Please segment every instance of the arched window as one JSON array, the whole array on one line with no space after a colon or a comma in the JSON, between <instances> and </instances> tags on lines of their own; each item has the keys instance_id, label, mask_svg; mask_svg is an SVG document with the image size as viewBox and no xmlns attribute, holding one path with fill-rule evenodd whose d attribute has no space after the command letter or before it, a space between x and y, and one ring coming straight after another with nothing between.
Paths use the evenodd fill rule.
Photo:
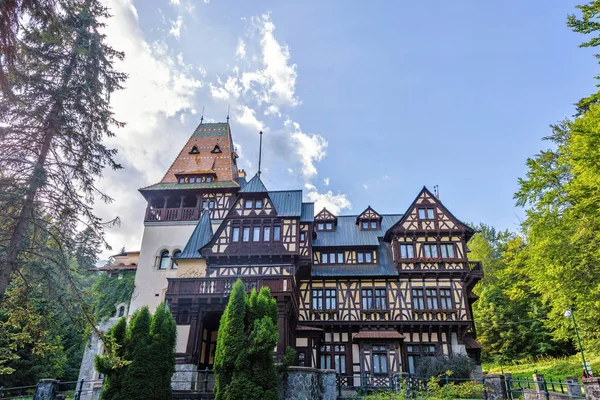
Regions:
<instances>
[{"instance_id":1,"label":"arched window","mask_svg":"<svg viewBox=\"0 0 600 400\"><path fill-rule=\"evenodd\" d=\"M173 258L176 258L180 256L181 252L180 250L175 250L173 253ZM174 259L171 265L172 270L173 269L177 269L178 267L175 261Z\"/></svg>"},{"instance_id":2,"label":"arched window","mask_svg":"<svg viewBox=\"0 0 600 400\"><path fill-rule=\"evenodd\" d=\"M125 311L125 307L124 306L120 306L118 312L118 317L120 317L124 316Z\"/></svg>"},{"instance_id":3,"label":"arched window","mask_svg":"<svg viewBox=\"0 0 600 400\"><path fill-rule=\"evenodd\" d=\"M164 250L161 254L160 256L159 269L168 269L170 261L169 252L168 250Z\"/></svg>"}]
</instances>

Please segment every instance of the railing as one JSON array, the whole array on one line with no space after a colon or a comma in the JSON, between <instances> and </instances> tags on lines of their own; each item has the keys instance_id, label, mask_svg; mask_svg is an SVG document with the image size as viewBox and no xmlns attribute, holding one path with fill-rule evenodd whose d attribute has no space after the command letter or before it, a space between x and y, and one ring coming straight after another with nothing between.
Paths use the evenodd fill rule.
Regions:
<instances>
[{"instance_id":1,"label":"railing","mask_svg":"<svg viewBox=\"0 0 600 400\"><path fill-rule=\"evenodd\" d=\"M167 295L204 295L227 296L238 278L228 277L221 277L217 278L168 278L168 286ZM292 292L294 289L294 282L291 276L273 276L275 277L241 278L248 292L254 289L258 290L264 286L268 287L272 292Z\"/></svg>"},{"instance_id":2,"label":"railing","mask_svg":"<svg viewBox=\"0 0 600 400\"><path fill-rule=\"evenodd\" d=\"M189 220L195 220L199 219L199 209L195 207L184 207L182 208L167 208L153 209L149 208L147 212L146 219L148 221L166 221Z\"/></svg>"},{"instance_id":3,"label":"railing","mask_svg":"<svg viewBox=\"0 0 600 400\"><path fill-rule=\"evenodd\" d=\"M204 370L184 371L177 371L174 375L171 381L172 388L174 393L179 392L208 393L212 393L214 389L216 379L213 371L208 368ZM177 398L174 394L173 398Z\"/></svg>"},{"instance_id":4,"label":"railing","mask_svg":"<svg viewBox=\"0 0 600 400\"><path fill-rule=\"evenodd\" d=\"M88 400L98 396L94 396L94 392L99 393L103 384L103 380L82 380L80 381L53 381L50 384L57 395L57 399L61 398L65 399L82 400ZM7 388L0 387L0 400L16 399L31 400L34 396L38 388L42 385L42 380L38 385Z\"/></svg>"}]
</instances>

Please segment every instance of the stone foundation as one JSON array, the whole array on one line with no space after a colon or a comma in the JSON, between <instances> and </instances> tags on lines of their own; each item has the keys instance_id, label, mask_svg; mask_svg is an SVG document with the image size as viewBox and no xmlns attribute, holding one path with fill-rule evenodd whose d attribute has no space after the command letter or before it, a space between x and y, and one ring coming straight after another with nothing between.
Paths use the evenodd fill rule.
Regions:
<instances>
[{"instance_id":1,"label":"stone foundation","mask_svg":"<svg viewBox=\"0 0 600 400\"><path fill-rule=\"evenodd\" d=\"M584 378L583 381L586 400L600 400L600 383L599 378Z\"/></svg>"},{"instance_id":2,"label":"stone foundation","mask_svg":"<svg viewBox=\"0 0 600 400\"><path fill-rule=\"evenodd\" d=\"M279 389L279 400L336 400L336 374L335 370L323 370L305 367L289 367L286 373L283 374Z\"/></svg>"},{"instance_id":3,"label":"stone foundation","mask_svg":"<svg viewBox=\"0 0 600 400\"><path fill-rule=\"evenodd\" d=\"M176 371L171 378L171 382L172 390L177 391L187 391L196 390L197 387L198 377L197 367L193 364L176 364Z\"/></svg>"}]
</instances>

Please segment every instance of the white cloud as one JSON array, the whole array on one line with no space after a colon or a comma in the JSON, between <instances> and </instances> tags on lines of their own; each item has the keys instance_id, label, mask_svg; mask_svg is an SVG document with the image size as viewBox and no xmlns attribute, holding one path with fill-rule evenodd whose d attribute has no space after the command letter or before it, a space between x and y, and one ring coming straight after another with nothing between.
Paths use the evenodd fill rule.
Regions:
<instances>
[{"instance_id":1,"label":"white cloud","mask_svg":"<svg viewBox=\"0 0 600 400\"><path fill-rule=\"evenodd\" d=\"M240 59L245 59L246 55L245 45L244 41L240 38L238 44L235 55L236 54Z\"/></svg>"},{"instance_id":2,"label":"white cloud","mask_svg":"<svg viewBox=\"0 0 600 400\"><path fill-rule=\"evenodd\" d=\"M327 186L329 186L330 182L330 178L329 177L325 177L327 178L324 178L324 184Z\"/></svg>"},{"instance_id":3,"label":"white cloud","mask_svg":"<svg viewBox=\"0 0 600 400\"><path fill-rule=\"evenodd\" d=\"M181 29L183 25L183 17L179 15L176 21L171 21L171 28L168 33L178 39L180 38L181 30Z\"/></svg>"},{"instance_id":4,"label":"white cloud","mask_svg":"<svg viewBox=\"0 0 600 400\"><path fill-rule=\"evenodd\" d=\"M115 66L129 75L123 90L112 93L111 102L116 119L127 123L126 127L116 130L117 137L106 139L106 145L120 150L116 159L126 167L123 171L105 171L105 177L99 181L99 187L116 200L110 205L96 203L97 214L106 219L111 219L118 215L122 221L121 227L107 231L107 241L116 247L124 245L129 249L139 248L141 233L139 217L141 210L145 209L145 200L134 191L138 188L159 181L179 149L172 146L174 142L181 143L189 132L181 131L181 126L167 121L179 113L195 107L195 95L202 83L193 77L188 70L168 54L168 48L164 42L147 43L139 26L136 11L131 0L102 0L114 16L108 20L105 30L107 43L117 50L125 52L126 58Z\"/></svg>"},{"instance_id":5,"label":"white cloud","mask_svg":"<svg viewBox=\"0 0 600 400\"><path fill-rule=\"evenodd\" d=\"M366 184L364 184L362 185L365 190L369 189L368 188L368 185Z\"/></svg>"},{"instance_id":6,"label":"white cloud","mask_svg":"<svg viewBox=\"0 0 600 400\"><path fill-rule=\"evenodd\" d=\"M326 149L328 145L327 141L319 134L309 134L302 132L299 124L290 120L286 120L284 124L285 126L293 128L290 134L295 151L302 166L302 173L305 178L309 179L313 177L318 173L314 163L321 160L326 154Z\"/></svg>"},{"instance_id":7,"label":"white cloud","mask_svg":"<svg viewBox=\"0 0 600 400\"><path fill-rule=\"evenodd\" d=\"M276 115L279 117L281 117L281 112L280 112L278 107L274 105L271 105L264 111L264 115Z\"/></svg>"},{"instance_id":8,"label":"white cloud","mask_svg":"<svg viewBox=\"0 0 600 400\"><path fill-rule=\"evenodd\" d=\"M265 131L266 130L263 123L256 118L255 114L256 114L255 110L248 107L249 106L239 106L237 111L235 114L235 120L245 126L256 132L261 131Z\"/></svg>"},{"instance_id":9,"label":"white cloud","mask_svg":"<svg viewBox=\"0 0 600 400\"><path fill-rule=\"evenodd\" d=\"M342 210L351 208L351 203L346 196L347 195L341 193L335 194L330 190L324 193L319 193L317 189L312 185L309 184L304 186L307 190L306 196L307 200L315 203L315 212L319 212L324 208L326 208L335 215L339 215Z\"/></svg>"},{"instance_id":10,"label":"white cloud","mask_svg":"<svg viewBox=\"0 0 600 400\"><path fill-rule=\"evenodd\" d=\"M180 0L169 0L170 4L174 5L178 5L180 4Z\"/></svg>"},{"instance_id":11,"label":"white cloud","mask_svg":"<svg viewBox=\"0 0 600 400\"><path fill-rule=\"evenodd\" d=\"M295 95L295 84L297 76L297 68L296 64L289 64L290 54L289 46L280 44L275 38L274 34L275 26L271 21L269 14L265 14L260 17L252 19L259 32L261 38L260 42L262 53L260 58L263 68L258 70L245 73L242 77L242 82L246 91L252 88L256 91L256 97L259 102L266 102L270 104L296 106L299 102Z\"/></svg>"}]
</instances>

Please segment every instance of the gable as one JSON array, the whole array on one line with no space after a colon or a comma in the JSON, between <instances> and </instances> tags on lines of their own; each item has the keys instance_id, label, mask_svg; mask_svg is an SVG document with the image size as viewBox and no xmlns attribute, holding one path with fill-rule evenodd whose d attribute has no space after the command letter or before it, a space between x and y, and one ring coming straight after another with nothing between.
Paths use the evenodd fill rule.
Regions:
<instances>
[{"instance_id":1,"label":"gable","mask_svg":"<svg viewBox=\"0 0 600 400\"><path fill-rule=\"evenodd\" d=\"M333 221L337 220L337 217L330 212L325 208L322 209L314 218L315 221Z\"/></svg>"},{"instance_id":2,"label":"gable","mask_svg":"<svg viewBox=\"0 0 600 400\"><path fill-rule=\"evenodd\" d=\"M428 189L424 187L408 209L400 221L397 222L391 230L396 231L430 231L434 232L443 231L464 231L470 235L474 234L474 230L459 220L444 206L440 200L431 193Z\"/></svg>"}]
</instances>

